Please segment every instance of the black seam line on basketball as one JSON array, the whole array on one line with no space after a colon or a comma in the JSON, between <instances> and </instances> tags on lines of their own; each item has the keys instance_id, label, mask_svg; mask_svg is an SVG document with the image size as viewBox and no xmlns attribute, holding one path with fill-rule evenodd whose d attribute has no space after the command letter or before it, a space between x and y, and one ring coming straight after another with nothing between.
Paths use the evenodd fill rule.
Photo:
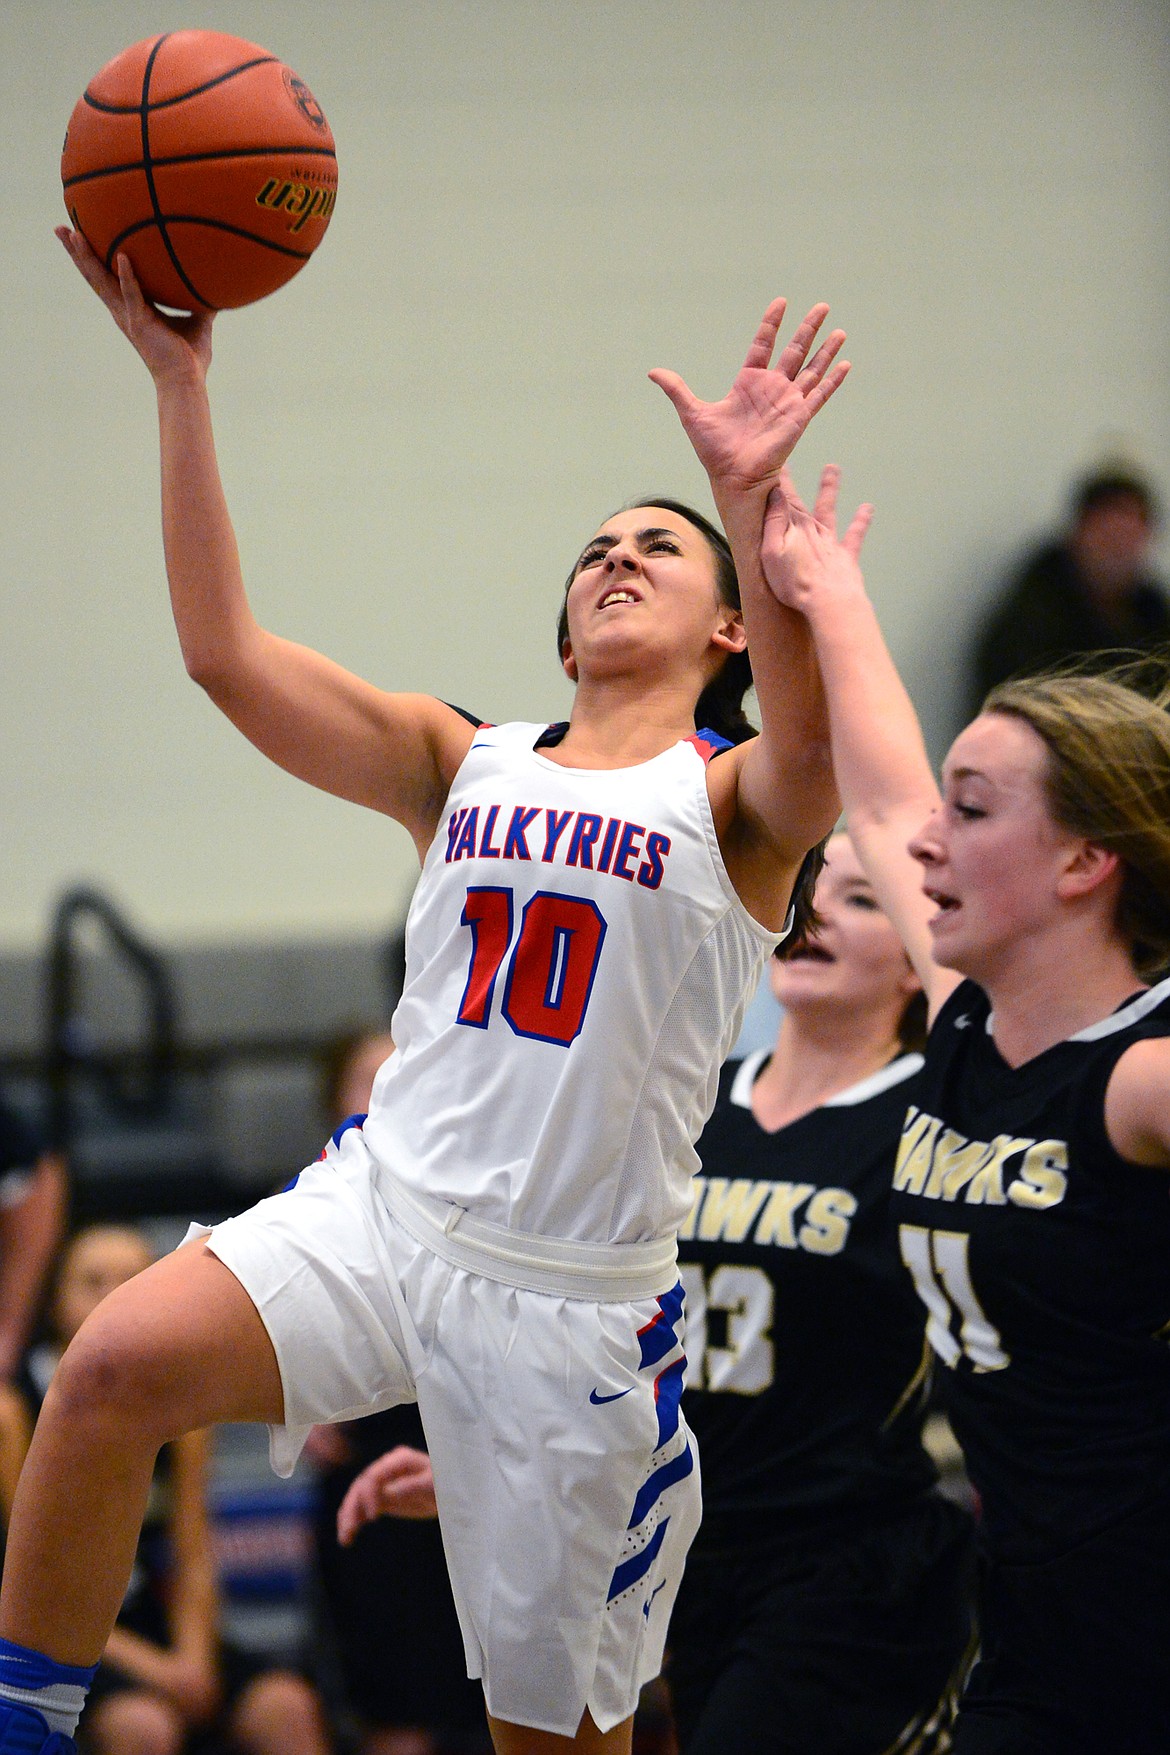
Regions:
<instances>
[{"instance_id":1,"label":"black seam line on basketball","mask_svg":"<svg viewBox=\"0 0 1170 1755\"><path fill-rule=\"evenodd\" d=\"M239 65L209 81L167 99L158 100L147 106L152 112L170 107L204 93L257 66L275 63L278 57L265 55ZM140 113L142 104L113 104L92 97L88 90L83 95L83 101L90 107L103 113L115 115L125 114L130 115ZM155 47L151 59L166 38L162 37Z\"/></svg>"},{"instance_id":2,"label":"black seam line on basketball","mask_svg":"<svg viewBox=\"0 0 1170 1755\"><path fill-rule=\"evenodd\" d=\"M164 222L171 225L188 224L225 232L242 238L277 253L292 257L300 261L308 261L312 251L300 251L228 223L199 215L167 214ZM154 217L136 221L114 239L110 247L111 260L128 237L158 224ZM219 309L207 301L203 300L208 309Z\"/></svg>"},{"instance_id":3,"label":"black seam line on basketball","mask_svg":"<svg viewBox=\"0 0 1170 1755\"><path fill-rule=\"evenodd\" d=\"M141 95L141 135L144 173L153 210L161 239L182 284L196 301L206 309L213 309L211 302L203 297L187 275L169 238L154 180L149 134L149 87L155 61L163 45L169 38L169 33L159 38L151 51L144 70ZM112 264L114 251L111 247L108 263Z\"/></svg>"},{"instance_id":4,"label":"black seam line on basketball","mask_svg":"<svg viewBox=\"0 0 1170 1755\"><path fill-rule=\"evenodd\" d=\"M152 163L159 168L209 161L244 159L251 157L312 155L336 160L335 149L322 147L284 146L276 147L263 147L228 149L218 151L155 157ZM143 169L142 161L130 161L74 175L63 182L63 188L113 175Z\"/></svg>"}]
</instances>

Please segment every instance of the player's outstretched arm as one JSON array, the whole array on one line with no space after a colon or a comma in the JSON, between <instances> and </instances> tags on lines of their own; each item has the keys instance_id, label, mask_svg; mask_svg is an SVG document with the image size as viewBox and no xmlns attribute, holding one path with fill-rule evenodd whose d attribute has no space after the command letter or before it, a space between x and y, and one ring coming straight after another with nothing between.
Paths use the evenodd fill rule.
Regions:
<instances>
[{"instance_id":1,"label":"player's outstretched arm","mask_svg":"<svg viewBox=\"0 0 1170 1755\"><path fill-rule=\"evenodd\" d=\"M804 617L814 645L827 701L833 766L851 836L882 905L895 924L935 1010L959 979L934 963L927 919L933 908L923 892L921 867L909 856L908 843L940 801L917 716L887 648L864 585L859 555L873 509L863 504L841 538L837 533L838 468L831 464L824 470L813 510L804 507L786 471L768 496L761 550L762 571L778 602Z\"/></svg>"},{"instance_id":2,"label":"player's outstretched arm","mask_svg":"<svg viewBox=\"0 0 1170 1755\"><path fill-rule=\"evenodd\" d=\"M63 227L57 233L71 258L147 365L156 386L160 432L164 547L175 622L188 672L252 742L286 770L325 790L391 815L408 827L422 851L430 842L452 778L473 736L471 728L458 714L428 696L387 694L324 657L261 628L251 613L242 579L237 546L218 471L206 383L212 348L212 314L168 318L144 300L127 259L118 257L118 275L108 273L80 235Z\"/></svg>"},{"instance_id":3,"label":"player's outstretched arm","mask_svg":"<svg viewBox=\"0 0 1170 1755\"><path fill-rule=\"evenodd\" d=\"M761 918L783 914L793 877L806 850L831 829L838 807L829 757L827 718L815 654L805 619L777 601L764 582L760 560L764 512L769 491L808 424L844 381L850 366L837 360L845 332L834 329L819 347L815 345L829 306L814 305L773 364L772 359L786 303L778 299L768 307L730 391L719 403L700 402L676 374L660 371L649 374L669 396L710 479L713 496L734 554L761 721L761 735L713 769L713 798L723 851L742 897ZM714 796L720 768L727 797Z\"/></svg>"}]
</instances>

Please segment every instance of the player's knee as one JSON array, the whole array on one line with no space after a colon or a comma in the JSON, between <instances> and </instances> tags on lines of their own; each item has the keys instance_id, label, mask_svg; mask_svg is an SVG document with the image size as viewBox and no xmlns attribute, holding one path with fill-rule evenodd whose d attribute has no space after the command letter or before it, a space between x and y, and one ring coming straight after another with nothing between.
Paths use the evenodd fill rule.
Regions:
<instances>
[{"instance_id":1,"label":"player's knee","mask_svg":"<svg viewBox=\"0 0 1170 1755\"><path fill-rule=\"evenodd\" d=\"M135 1434L162 1442L172 1437L167 1372L140 1339L112 1323L92 1319L83 1326L62 1357L47 1394L42 1416L67 1422L74 1431L83 1427L97 1435L104 1429L122 1438Z\"/></svg>"},{"instance_id":2,"label":"player's knee","mask_svg":"<svg viewBox=\"0 0 1170 1755\"><path fill-rule=\"evenodd\" d=\"M290 1672L276 1671L258 1677L244 1692L233 1716L232 1730L236 1739L252 1755L316 1755L324 1746L324 1732L321 1711L315 1691L304 1679Z\"/></svg>"},{"instance_id":3,"label":"player's knee","mask_svg":"<svg viewBox=\"0 0 1170 1755\"><path fill-rule=\"evenodd\" d=\"M116 1694L100 1702L85 1718L86 1742L96 1755L178 1755L184 1741L185 1729L178 1711L162 1698L145 1692L128 1691Z\"/></svg>"}]
</instances>

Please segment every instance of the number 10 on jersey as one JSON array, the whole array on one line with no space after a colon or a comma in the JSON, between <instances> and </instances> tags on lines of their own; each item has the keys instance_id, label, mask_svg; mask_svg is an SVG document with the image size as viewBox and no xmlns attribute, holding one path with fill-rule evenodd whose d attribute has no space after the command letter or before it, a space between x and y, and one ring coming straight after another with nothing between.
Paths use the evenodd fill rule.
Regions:
<instances>
[{"instance_id":1,"label":"number 10 on jersey","mask_svg":"<svg viewBox=\"0 0 1170 1755\"><path fill-rule=\"evenodd\" d=\"M514 896L510 886L471 886L468 890L460 922L471 930L471 947L468 977L456 1019L462 1024L486 1030L490 1024L500 969L506 969L500 1005L502 1016L517 1035L567 1047L582 1029L597 972L606 931L606 921L593 901L552 892L536 892L524 906L514 943Z\"/></svg>"}]
</instances>

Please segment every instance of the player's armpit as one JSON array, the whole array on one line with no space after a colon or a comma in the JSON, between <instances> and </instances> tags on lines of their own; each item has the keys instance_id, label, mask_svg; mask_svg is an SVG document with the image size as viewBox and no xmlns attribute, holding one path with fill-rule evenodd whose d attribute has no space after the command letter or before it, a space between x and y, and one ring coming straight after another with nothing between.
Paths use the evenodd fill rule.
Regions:
<instances>
[{"instance_id":1,"label":"player's armpit","mask_svg":"<svg viewBox=\"0 0 1170 1755\"><path fill-rule=\"evenodd\" d=\"M799 768L787 766L780 780L765 772L766 756L760 739L754 739L713 759L708 768L708 794L724 864L740 898L751 915L771 930L780 931L787 916L796 879L807 851L832 830L839 809L827 751L815 753Z\"/></svg>"},{"instance_id":2,"label":"player's armpit","mask_svg":"<svg viewBox=\"0 0 1170 1755\"><path fill-rule=\"evenodd\" d=\"M803 852L795 856L778 848L740 808L737 760L744 745L714 760L708 770L708 792L723 862L739 899L752 917L769 930L780 931L785 923Z\"/></svg>"}]
</instances>

